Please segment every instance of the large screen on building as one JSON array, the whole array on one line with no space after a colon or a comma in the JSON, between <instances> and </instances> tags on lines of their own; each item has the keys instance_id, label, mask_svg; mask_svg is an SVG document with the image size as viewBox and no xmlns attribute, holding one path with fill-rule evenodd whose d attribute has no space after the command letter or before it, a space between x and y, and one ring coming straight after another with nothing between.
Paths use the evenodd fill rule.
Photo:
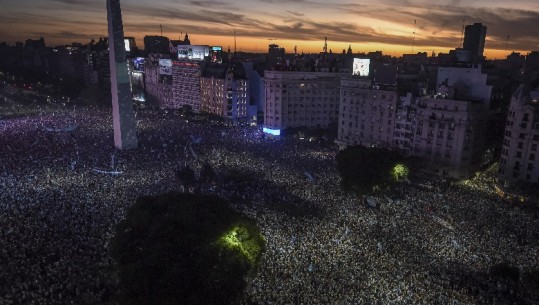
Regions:
<instances>
[{"instance_id":1,"label":"large screen on building","mask_svg":"<svg viewBox=\"0 0 539 305\"><path fill-rule=\"evenodd\" d=\"M178 59L199 60L204 60L205 57L209 56L209 46L186 45L185 45L179 45L178 48Z\"/></svg>"},{"instance_id":2,"label":"large screen on building","mask_svg":"<svg viewBox=\"0 0 539 305\"><path fill-rule=\"evenodd\" d=\"M354 58L353 65L353 75L362 76L369 76L370 66L370 59Z\"/></svg>"},{"instance_id":3,"label":"large screen on building","mask_svg":"<svg viewBox=\"0 0 539 305\"><path fill-rule=\"evenodd\" d=\"M159 71L160 75L172 75L172 60L170 59L159 59Z\"/></svg>"}]
</instances>

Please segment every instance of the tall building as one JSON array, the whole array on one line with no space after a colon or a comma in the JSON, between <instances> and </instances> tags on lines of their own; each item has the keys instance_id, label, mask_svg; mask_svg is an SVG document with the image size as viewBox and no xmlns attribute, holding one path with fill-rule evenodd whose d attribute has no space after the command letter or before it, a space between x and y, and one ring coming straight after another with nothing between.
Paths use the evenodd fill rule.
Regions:
<instances>
[{"instance_id":1,"label":"tall building","mask_svg":"<svg viewBox=\"0 0 539 305\"><path fill-rule=\"evenodd\" d=\"M265 71L265 99L264 124L267 130L274 134L279 134L281 130L292 127L320 128L324 128L331 124L338 122L339 106L339 96L340 78L346 74L339 73L317 72L268 71Z\"/></svg>"},{"instance_id":2,"label":"tall building","mask_svg":"<svg viewBox=\"0 0 539 305\"><path fill-rule=\"evenodd\" d=\"M503 142L499 171L499 176L501 184L505 187L509 187L514 186L516 182L521 181L532 183L539 183L539 153L538 149L539 143L539 89L531 90L529 86L521 85L514 93L512 97L506 124L505 134Z\"/></svg>"},{"instance_id":3,"label":"tall building","mask_svg":"<svg viewBox=\"0 0 539 305\"><path fill-rule=\"evenodd\" d=\"M285 63L285 48L281 47L278 46L280 45L275 44L271 44L269 45L268 54L268 58L267 62L270 68L274 69L277 65L281 65Z\"/></svg>"},{"instance_id":4,"label":"tall building","mask_svg":"<svg viewBox=\"0 0 539 305\"><path fill-rule=\"evenodd\" d=\"M486 125L486 114L488 107L483 103L474 101L454 99L454 88L442 85L436 95L417 97L412 116L413 134L410 143L411 155L420 157L430 169L449 176L461 178L470 176L481 164L481 159L484 148L483 142Z\"/></svg>"},{"instance_id":5,"label":"tall building","mask_svg":"<svg viewBox=\"0 0 539 305\"><path fill-rule=\"evenodd\" d=\"M235 124L241 121L247 121L248 99L248 83L246 75L242 65L238 63L230 63L230 65L226 64L211 64L205 67L204 71L201 78L201 111L214 114L223 117L227 123Z\"/></svg>"},{"instance_id":6,"label":"tall building","mask_svg":"<svg viewBox=\"0 0 539 305\"><path fill-rule=\"evenodd\" d=\"M145 36L144 39L144 43L145 53L146 55L151 54L169 54L170 52L170 43L168 38L163 36Z\"/></svg>"},{"instance_id":7,"label":"tall building","mask_svg":"<svg viewBox=\"0 0 539 305\"><path fill-rule=\"evenodd\" d=\"M200 112L200 100L201 92L200 88L201 72L204 62L192 61L172 61L172 91L173 97L171 107L177 109L186 106L190 107L193 112L198 113Z\"/></svg>"},{"instance_id":8,"label":"tall building","mask_svg":"<svg viewBox=\"0 0 539 305\"><path fill-rule=\"evenodd\" d=\"M486 35L487 27L482 25L481 23L475 23L472 25L467 25L465 28L463 48L465 50L469 50L471 53L471 59L475 62L483 60L483 55L485 44Z\"/></svg>"},{"instance_id":9,"label":"tall building","mask_svg":"<svg viewBox=\"0 0 539 305\"><path fill-rule=\"evenodd\" d=\"M397 91L392 91L375 89L371 84L370 80L354 78L342 78L340 84L340 108L337 143L347 145L358 145L374 147L382 147L391 148L393 137L395 122L394 120L397 103Z\"/></svg>"}]
</instances>

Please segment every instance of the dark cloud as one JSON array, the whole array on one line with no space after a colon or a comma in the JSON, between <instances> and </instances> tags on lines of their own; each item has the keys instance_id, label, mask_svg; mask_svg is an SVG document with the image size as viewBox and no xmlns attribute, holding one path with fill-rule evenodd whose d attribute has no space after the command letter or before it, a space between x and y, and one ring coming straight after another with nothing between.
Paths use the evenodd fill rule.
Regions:
<instances>
[{"instance_id":1,"label":"dark cloud","mask_svg":"<svg viewBox=\"0 0 539 305\"><path fill-rule=\"evenodd\" d=\"M453 32L455 41L449 44L455 47L459 42L463 18L466 24L480 22L487 26L487 48L496 49L505 49L506 36L513 30L516 34L511 46L517 49L526 49L533 45L539 44L539 37L537 33L537 26L539 19L539 12L515 9L495 8L474 8L458 6L458 1L449 1L456 5L444 6L432 6L424 7L420 6L396 7L353 8L346 6L335 7L338 11L360 16L365 16L390 22L403 21L408 20L408 27L413 26L413 20L417 20L418 35L419 39L423 38L428 41L436 41L436 35L443 31ZM445 44L438 47L449 47Z\"/></svg>"},{"instance_id":2,"label":"dark cloud","mask_svg":"<svg viewBox=\"0 0 539 305\"><path fill-rule=\"evenodd\" d=\"M304 15L306 14L297 12L291 11L285 11L289 14L293 16L299 17L306 16Z\"/></svg>"},{"instance_id":3,"label":"dark cloud","mask_svg":"<svg viewBox=\"0 0 539 305\"><path fill-rule=\"evenodd\" d=\"M200 7L208 8L225 7L230 7L229 3L228 2L218 1L189 1L188 3L193 6Z\"/></svg>"}]
</instances>

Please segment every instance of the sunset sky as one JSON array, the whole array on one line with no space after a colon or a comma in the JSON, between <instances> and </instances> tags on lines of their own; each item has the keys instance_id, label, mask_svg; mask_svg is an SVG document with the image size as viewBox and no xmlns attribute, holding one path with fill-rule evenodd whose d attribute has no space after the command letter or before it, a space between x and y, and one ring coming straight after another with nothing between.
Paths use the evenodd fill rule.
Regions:
<instances>
[{"instance_id":1,"label":"sunset sky","mask_svg":"<svg viewBox=\"0 0 539 305\"><path fill-rule=\"evenodd\" d=\"M177 40L181 33L189 33L192 44L219 45L234 48L233 33L236 29L238 51L257 52L267 52L268 44L275 43L286 48L287 52L292 52L296 44L299 52L321 52L324 41L324 36L328 36L328 48L335 52L339 52L351 45L354 52L366 52L380 50L385 54L396 55L412 52L414 25L416 19L415 52L445 52L461 45L462 23L469 24L480 22L487 26L486 56L490 58L503 58L513 50L525 54L532 50L539 50L539 0L475 0L471 1L449 0L364 0L360 1L342 0L327 1L311 0L288 1L284 0L185 1L175 0L121 0L125 35L135 37L139 47L143 47L143 36L148 35L160 35L160 23L163 28L163 35ZM87 42L107 35L106 5L104 0L0 0L2 25L0 29L0 40L10 44L30 38L36 39L43 35L48 46L78 42Z\"/></svg>"}]
</instances>

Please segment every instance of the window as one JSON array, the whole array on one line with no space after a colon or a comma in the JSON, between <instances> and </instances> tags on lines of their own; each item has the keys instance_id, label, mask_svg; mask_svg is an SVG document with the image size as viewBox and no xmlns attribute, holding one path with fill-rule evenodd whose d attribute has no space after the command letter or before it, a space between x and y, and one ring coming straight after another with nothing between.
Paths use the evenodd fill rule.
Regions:
<instances>
[{"instance_id":1,"label":"window","mask_svg":"<svg viewBox=\"0 0 539 305\"><path fill-rule=\"evenodd\" d=\"M532 144L531 147L531 151L536 151L537 149L537 144Z\"/></svg>"},{"instance_id":2,"label":"window","mask_svg":"<svg viewBox=\"0 0 539 305\"><path fill-rule=\"evenodd\" d=\"M519 150L516 155L516 158L521 158L522 156L522 154Z\"/></svg>"},{"instance_id":3,"label":"window","mask_svg":"<svg viewBox=\"0 0 539 305\"><path fill-rule=\"evenodd\" d=\"M534 161L535 159L535 154L530 154L529 156L529 160Z\"/></svg>"},{"instance_id":4,"label":"window","mask_svg":"<svg viewBox=\"0 0 539 305\"><path fill-rule=\"evenodd\" d=\"M521 149L523 148L523 142L519 142L518 144L518 148Z\"/></svg>"}]
</instances>

